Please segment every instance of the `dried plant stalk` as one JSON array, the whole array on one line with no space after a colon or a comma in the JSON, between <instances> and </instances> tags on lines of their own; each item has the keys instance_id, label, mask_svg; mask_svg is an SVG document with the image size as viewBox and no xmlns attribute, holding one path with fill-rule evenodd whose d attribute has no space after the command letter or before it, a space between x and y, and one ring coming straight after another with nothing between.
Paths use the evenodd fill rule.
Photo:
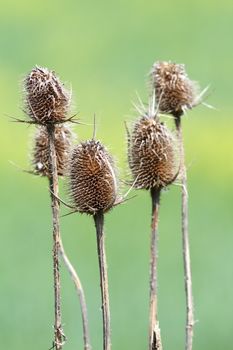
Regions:
<instances>
[{"instance_id":1,"label":"dried plant stalk","mask_svg":"<svg viewBox=\"0 0 233 350\"><path fill-rule=\"evenodd\" d=\"M64 249L62 241L60 236L59 247L59 251L62 257L64 263L66 267L70 274L73 281L79 298L81 311L83 328L83 332L84 350L91 350L89 331L88 321L87 308L84 291L80 280L73 266L68 258Z\"/></svg>"},{"instance_id":2,"label":"dried plant stalk","mask_svg":"<svg viewBox=\"0 0 233 350\"><path fill-rule=\"evenodd\" d=\"M161 337L158 319L158 304L157 299L158 301L157 292L157 269L158 247L158 229L159 207L160 196L161 188L151 188L152 210L151 232L150 259L150 290L149 319L149 350L162 350L162 346Z\"/></svg>"},{"instance_id":3,"label":"dried plant stalk","mask_svg":"<svg viewBox=\"0 0 233 350\"><path fill-rule=\"evenodd\" d=\"M103 346L104 350L111 350L111 339L110 316L109 296L108 285L107 265L106 261L105 246L104 240L105 236L103 231L104 221L104 215L102 211L100 211L94 215L94 220L96 229L97 243L98 259L99 263L100 279L101 292L102 302L102 306L103 328L103 338L104 342Z\"/></svg>"},{"instance_id":4,"label":"dried plant stalk","mask_svg":"<svg viewBox=\"0 0 233 350\"><path fill-rule=\"evenodd\" d=\"M50 172L49 181L51 196L52 217L53 225L53 262L54 284L55 310L54 338L54 346L56 350L61 350L63 345L63 334L61 320L61 306L60 283L59 260L60 238L59 212L59 206L60 206L58 198L58 179L56 159L55 140L55 128L52 124L47 126L47 130L49 141L49 164Z\"/></svg>"},{"instance_id":5,"label":"dried plant stalk","mask_svg":"<svg viewBox=\"0 0 233 350\"><path fill-rule=\"evenodd\" d=\"M190 252L189 236L188 227L188 202L187 181L187 177L185 164L185 160L182 132L181 123L181 119L178 115L175 120L179 142L180 147L181 163L181 171L182 193L182 237L183 253L185 284L186 306L186 341L185 350L192 350L193 338L194 316L193 296L192 287L191 261Z\"/></svg>"}]
</instances>

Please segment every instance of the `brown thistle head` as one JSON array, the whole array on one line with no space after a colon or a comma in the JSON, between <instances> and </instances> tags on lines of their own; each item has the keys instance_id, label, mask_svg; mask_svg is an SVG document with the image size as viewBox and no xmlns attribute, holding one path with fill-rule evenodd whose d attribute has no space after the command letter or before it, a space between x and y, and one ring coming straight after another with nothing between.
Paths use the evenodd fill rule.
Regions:
<instances>
[{"instance_id":1,"label":"brown thistle head","mask_svg":"<svg viewBox=\"0 0 233 350\"><path fill-rule=\"evenodd\" d=\"M162 113L174 115L176 117L180 117L187 109L191 109L200 102L200 95L198 95L198 87L197 83L189 79L185 70L185 66L183 64L179 64L168 62L156 62L153 66L150 75L151 75L152 85L153 90L155 90L156 100L159 107L159 111Z\"/></svg>"},{"instance_id":2,"label":"brown thistle head","mask_svg":"<svg viewBox=\"0 0 233 350\"><path fill-rule=\"evenodd\" d=\"M164 124L159 121L157 117L149 113L142 116L134 125L131 135L128 135L128 160L133 179L133 186L138 189L149 189L156 188L161 189L172 183L178 175L179 169L176 140L172 133Z\"/></svg>"},{"instance_id":3,"label":"brown thistle head","mask_svg":"<svg viewBox=\"0 0 233 350\"><path fill-rule=\"evenodd\" d=\"M44 126L39 126L36 132L34 140L34 145L32 157L32 162L35 173L42 176L50 176L49 165L49 140L47 128ZM72 141L73 137L73 133L69 127L63 124L61 125L55 125L54 136L54 142L56 154L57 166L58 175L62 176L66 175L69 157L71 152Z\"/></svg>"},{"instance_id":4,"label":"brown thistle head","mask_svg":"<svg viewBox=\"0 0 233 350\"><path fill-rule=\"evenodd\" d=\"M98 141L93 139L79 144L74 148L70 161L70 171L69 175L70 187L70 193L75 206L79 212L93 215L99 212L99 211L106 212L113 207L117 197L117 185L116 174L113 162L113 160L103 145Z\"/></svg>"},{"instance_id":5,"label":"brown thistle head","mask_svg":"<svg viewBox=\"0 0 233 350\"><path fill-rule=\"evenodd\" d=\"M65 89L63 85L53 71L49 71L47 68L43 68L36 66L26 77L24 81L25 89L25 102L26 112L31 119L36 123L41 124L45 124L60 123L66 120L67 114L69 110L70 100L70 93Z\"/></svg>"}]
</instances>

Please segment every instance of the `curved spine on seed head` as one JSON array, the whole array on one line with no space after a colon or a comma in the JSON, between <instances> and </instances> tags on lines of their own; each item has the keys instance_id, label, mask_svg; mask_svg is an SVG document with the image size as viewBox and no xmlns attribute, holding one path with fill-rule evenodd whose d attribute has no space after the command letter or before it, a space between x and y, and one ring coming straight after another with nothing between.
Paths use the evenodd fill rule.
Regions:
<instances>
[{"instance_id":1,"label":"curved spine on seed head","mask_svg":"<svg viewBox=\"0 0 233 350\"><path fill-rule=\"evenodd\" d=\"M59 176L64 176L67 172L68 163L71 152L72 143L74 138L73 131L72 133L71 128L66 125L62 124L63 125L56 125L54 131L54 143L56 155L57 168L57 172ZM39 175L44 176L50 177L49 160L49 137L47 129L45 126L39 126L36 131L34 139L34 145L32 153L32 163L35 173Z\"/></svg>"},{"instance_id":2,"label":"curved spine on seed head","mask_svg":"<svg viewBox=\"0 0 233 350\"><path fill-rule=\"evenodd\" d=\"M167 114L171 114L176 117L178 117L185 113L186 110L191 109L195 106L201 103L201 98L202 94L199 94L199 87L197 83L189 79L189 78L185 70L184 64L179 64L163 61L165 62L157 62L154 64L150 73L152 87L155 91L157 104L159 104L159 112Z\"/></svg>"},{"instance_id":3,"label":"curved spine on seed head","mask_svg":"<svg viewBox=\"0 0 233 350\"><path fill-rule=\"evenodd\" d=\"M73 150L70 161L69 180L70 178L70 193L75 206L79 212L93 215L101 211L105 213L113 207L117 197L117 184L115 167L112 158L104 146L98 141L91 139L77 145Z\"/></svg>"},{"instance_id":4,"label":"curved spine on seed head","mask_svg":"<svg viewBox=\"0 0 233 350\"><path fill-rule=\"evenodd\" d=\"M154 97L152 97L152 101L149 105L149 110L135 122L128 141L128 157L129 165L132 175L135 188L140 189L164 188L175 180L179 170L179 160L178 151L176 143L176 139L172 132L161 122L159 120L155 110L155 105L153 101Z\"/></svg>"},{"instance_id":5,"label":"curved spine on seed head","mask_svg":"<svg viewBox=\"0 0 233 350\"><path fill-rule=\"evenodd\" d=\"M35 123L42 124L52 124L61 123L65 121L69 110L71 97L71 93L67 90L65 88L53 71L51 71L46 68L36 66L26 77L24 80L25 100L25 110L27 114Z\"/></svg>"}]
</instances>

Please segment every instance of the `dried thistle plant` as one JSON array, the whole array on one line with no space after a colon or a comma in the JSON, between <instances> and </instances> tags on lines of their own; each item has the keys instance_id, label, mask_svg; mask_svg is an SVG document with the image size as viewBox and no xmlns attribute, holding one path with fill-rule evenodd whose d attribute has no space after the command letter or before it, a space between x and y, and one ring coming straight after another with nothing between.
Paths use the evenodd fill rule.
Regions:
<instances>
[{"instance_id":1,"label":"dried thistle plant","mask_svg":"<svg viewBox=\"0 0 233 350\"><path fill-rule=\"evenodd\" d=\"M103 331L103 350L111 350L110 308L109 303L108 278L107 271L107 267L105 249L104 218L104 214L114 207L116 202L118 189L116 177L116 172L113 160L104 146L94 139L78 144L73 150L70 162L70 172L69 176L70 188L70 194L77 212L93 215L96 231L98 256L100 276L100 280L102 303Z\"/></svg>"},{"instance_id":2,"label":"dried thistle plant","mask_svg":"<svg viewBox=\"0 0 233 350\"><path fill-rule=\"evenodd\" d=\"M156 95L156 100L159 105L159 110L164 113L172 114L175 122L179 144L181 160L181 171L182 193L182 234L183 254L185 282L186 304L186 341L185 350L192 350L193 338L194 315L193 298L192 285L191 264L188 225L188 203L187 180L182 132L181 123L181 117L187 110L192 108L202 102L201 97L206 90L199 94L199 89L197 84L189 79L183 64L179 64L168 62L156 62L153 67L151 72L152 88L155 89Z\"/></svg>"},{"instance_id":3,"label":"dried thistle plant","mask_svg":"<svg viewBox=\"0 0 233 350\"><path fill-rule=\"evenodd\" d=\"M69 111L70 105L71 94L64 86L54 72L42 67L36 66L27 76L25 79L25 107L27 115L36 123L45 125L65 122Z\"/></svg>"},{"instance_id":4,"label":"dried thistle plant","mask_svg":"<svg viewBox=\"0 0 233 350\"><path fill-rule=\"evenodd\" d=\"M74 149L71 156L70 179L70 188L72 197L79 212L94 215L96 212L101 211L105 212L112 207L116 199L117 189L116 177L112 159L104 146L100 142L93 139L79 144Z\"/></svg>"},{"instance_id":5,"label":"dried thistle plant","mask_svg":"<svg viewBox=\"0 0 233 350\"><path fill-rule=\"evenodd\" d=\"M50 190L53 225L53 260L55 311L54 338L53 347L57 350L61 350L65 341L65 337L62 329L61 312L60 278L59 265L59 254L61 255L66 266L74 282L80 301L83 323L84 350L89 350L90 346L86 304L83 289L79 278L75 270L69 260L65 252L62 242L60 232L59 213L60 209L58 175L65 175L72 141L72 133L69 127L63 124L67 119L67 114L69 110L70 100L70 93L66 90L53 71L49 71L47 68L35 67L24 80L25 86L24 102L28 116L33 120L29 123L37 124L38 128L36 133L32 159L35 173L48 177Z\"/></svg>"},{"instance_id":6,"label":"dried thistle plant","mask_svg":"<svg viewBox=\"0 0 233 350\"><path fill-rule=\"evenodd\" d=\"M176 140L172 133L159 119L155 106L155 96L153 95L150 101L149 106L135 123L130 134L128 130L128 156L129 166L132 174L133 182L133 186L137 189L141 189L150 190L152 202L151 240L150 251L150 305L149 328L149 350L162 350L162 344L158 317L157 294L157 266L158 244L158 224L160 197L162 189L173 183L177 176L179 171L179 157L177 153Z\"/></svg>"},{"instance_id":7,"label":"dried thistle plant","mask_svg":"<svg viewBox=\"0 0 233 350\"><path fill-rule=\"evenodd\" d=\"M182 115L186 110L191 109L195 106L201 102L201 95L199 92L199 87L197 83L189 79L183 64L179 64L168 62L156 62L153 66L151 73L152 91L154 91L155 89L156 101L159 107L159 112L167 114L171 114L174 116Z\"/></svg>"},{"instance_id":8,"label":"dried thistle plant","mask_svg":"<svg viewBox=\"0 0 233 350\"><path fill-rule=\"evenodd\" d=\"M35 173L42 176L50 177L49 160L49 141L47 129L45 126L39 126L36 131L34 139L34 145L32 157L32 163ZM57 166L57 171L59 176L65 176L67 169L69 156L71 151L72 141L74 137L70 127L63 125L56 125L54 129L55 137L55 147Z\"/></svg>"},{"instance_id":9,"label":"dried thistle plant","mask_svg":"<svg viewBox=\"0 0 233 350\"><path fill-rule=\"evenodd\" d=\"M162 188L173 182L174 178L177 174L177 156L176 141L173 134L163 123L158 120L158 117L150 115L143 115L134 125L130 138L128 154L129 164L134 181L134 188L141 189Z\"/></svg>"}]
</instances>

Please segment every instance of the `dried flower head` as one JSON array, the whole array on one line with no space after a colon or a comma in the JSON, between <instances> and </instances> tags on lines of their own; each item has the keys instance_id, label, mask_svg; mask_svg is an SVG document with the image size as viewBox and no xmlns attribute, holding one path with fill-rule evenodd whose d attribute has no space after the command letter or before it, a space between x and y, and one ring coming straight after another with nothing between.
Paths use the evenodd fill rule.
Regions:
<instances>
[{"instance_id":1,"label":"dried flower head","mask_svg":"<svg viewBox=\"0 0 233 350\"><path fill-rule=\"evenodd\" d=\"M131 135L129 135L128 146L128 155L129 165L134 181L134 187L140 189L163 188L170 184L174 181L179 170L176 142L175 138L170 130L156 118L145 115L140 118L135 124Z\"/></svg>"},{"instance_id":2,"label":"dried flower head","mask_svg":"<svg viewBox=\"0 0 233 350\"><path fill-rule=\"evenodd\" d=\"M45 126L41 126L37 129L34 141L34 146L32 160L33 165L35 173L36 173L42 176L50 176L49 165L49 141L47 128ZM73 137L73 133L69 127L63 125L56 125L55 127L54 134L55 142L54 142L56 154L58 175L63 176L66 174L68 162L71 151L72 141Z\"/></svg>"},{"instance_id":3,"label":"dried flower head","mask_svg":"<svg viewBox=\"0 0 233 350\"><path fill-rule=\"evenodd\" d=\"M70 164L70 190L71 196L78 211L92 215L100 211L105 212L112 208L116 200L117 194L117 186L116 175L113 161L106 149L99 141L91 140L81 143L75 147L72 153Z\"/></svg>"},{"instance_id":4,"label":"dried flower head","mask_svg":"<svg viewBox=\"0 0 233 350\"><path fill-rule=\"evenodd\" d=\"M27 75L24 82L25 86L25 101L26 113L32 118L34 122L41 124L58 123L65 121L69 110L70 100L70 93L65 89L63 85L53 71L50 71L46 68L36 67Z\"/></svg>"},{"instance_id":5,"label":"dried flower head","mask_svg":"<svg viewBox=\"0 0 233 350\"><path fill-rule=\"evenodd\" d=\"M156 62L153 66L151 73L152 82L152 86L155 91L156 97L156 101L159 106L160 112L165 113L171 114L175 116L181 116L187 109L191 109L200 102L200 96L198 93L198 87L197 83L189 79L185 70L185 66L183 64L179 64L168 62Z\"/></svg>"}]
</instances>

